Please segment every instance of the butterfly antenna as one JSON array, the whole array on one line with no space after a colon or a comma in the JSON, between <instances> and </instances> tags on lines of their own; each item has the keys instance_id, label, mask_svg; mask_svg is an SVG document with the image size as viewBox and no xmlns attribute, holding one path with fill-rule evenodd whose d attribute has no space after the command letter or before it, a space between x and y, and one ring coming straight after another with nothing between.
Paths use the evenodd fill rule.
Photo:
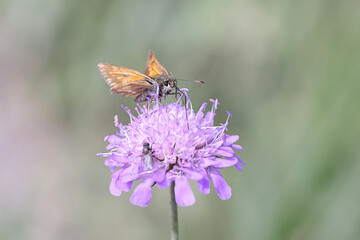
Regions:
<instances>
[{"instance_id":1,"label":"butterfly antenna","mask_svg":"<svg viewBox=\"0 0 360 240\"><path fill-rule=\"evenodd\" d=\"M186 81L198 83L204 84L205 82L201 80L194 80L182 79L178 79L178 78L175 80Z\"/></svg>"}]
</instances>

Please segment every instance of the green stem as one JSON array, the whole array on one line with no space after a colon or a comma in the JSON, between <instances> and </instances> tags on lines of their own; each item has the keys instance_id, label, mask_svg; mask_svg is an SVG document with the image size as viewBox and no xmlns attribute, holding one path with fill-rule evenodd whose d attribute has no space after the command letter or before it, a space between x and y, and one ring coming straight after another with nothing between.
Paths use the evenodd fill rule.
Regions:
<instances>
[{"instance_id":1,"label":"green stem","mask_svg":"<svg viewBox=\"0 0 360 240\"><path fill-rule=\"evenodd\" d=\"M172 225L171 236L171 240L179 240L178 223L178 219L177 204L175 198L175 194L174 189L175 185L175 181L174 180L171 184L170 191L170 201L171 209Z\"/></svg>"}]
</instances>

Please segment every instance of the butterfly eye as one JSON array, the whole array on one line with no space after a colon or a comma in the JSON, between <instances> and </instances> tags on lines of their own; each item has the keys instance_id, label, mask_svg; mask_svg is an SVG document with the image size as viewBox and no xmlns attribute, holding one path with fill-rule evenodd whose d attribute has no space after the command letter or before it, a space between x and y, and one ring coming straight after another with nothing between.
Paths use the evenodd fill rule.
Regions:
<instances>
[{"instance_id":1,"label":"butterfly eye","mask_svg":"<svg viewBox=\"0 0 360 240\"><path fill-rule=\"evenodd\" d=\"M164 80L164 85L167 86L168 86L169 81L167 79L165 82Z\"/></svg>"}]
</instances>

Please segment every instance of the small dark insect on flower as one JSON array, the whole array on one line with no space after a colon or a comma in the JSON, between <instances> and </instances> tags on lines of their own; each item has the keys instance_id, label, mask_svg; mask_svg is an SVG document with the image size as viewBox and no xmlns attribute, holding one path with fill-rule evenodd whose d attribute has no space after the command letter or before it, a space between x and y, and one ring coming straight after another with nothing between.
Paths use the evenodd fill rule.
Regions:
<instances>
[{"instance_id":1,"label":"small dark insect on flower","mask_svg":"<svg viewBox=\"0 0 360 240\"><path fill-rule=\"evenodd\" d=\"M149 55L145 75L139 72L134 70L105 63L99 63L98 66L102 76L103 76L110 87L110 91L115 94L120 94L126 97L131 95L137 103L146 101L155 97L153 96L163 97L170 94L173 89L179 90L177 86L177 80L170 74L167 71L158 61L152 51L149 51ZM205 82L196 80L192 82L204 83Z\"/></svg>"},{"instance_id":2,"label":"small dark insect on flower","mask_svg":"<svg viewBox=\"0 0 360 240\"><path fill-rule=\"evenodd\" d=\"M143 145L143 150L142 157L144 169L145 171L150 170L153 168L153 163L152 150L148 142L145 142Z\"/></svg>"}]
</instances>

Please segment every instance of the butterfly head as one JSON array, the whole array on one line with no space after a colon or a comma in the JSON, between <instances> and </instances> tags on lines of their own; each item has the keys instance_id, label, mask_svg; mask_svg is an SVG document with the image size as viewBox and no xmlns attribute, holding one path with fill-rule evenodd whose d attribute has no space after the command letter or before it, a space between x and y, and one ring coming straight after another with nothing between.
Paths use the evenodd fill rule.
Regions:
<instances>
[{"instance_id":1,"label":"butterfly head","mask_svg":"<svg viewBox=\"0 0 360 240\"><path fill-rule=\"evenodd\" d=\"M171 76L167 76L163 75L161 76L160 76L155 80L159 83L161 96L164 96L168 94L174 89L176 88L177 84L177 80Z\"/></svg>"},{"instance_id":2,"label":"butterfly head","mask_svg":"<svg viewBox=\"0 0 360 240\"><path fill-rule=\"evenodd\" d=\"M177 80L174 78L169 78L167 79L163 82L164 86L169 88L174 89L177 85Z\"/></svg>"}]
</instances>

